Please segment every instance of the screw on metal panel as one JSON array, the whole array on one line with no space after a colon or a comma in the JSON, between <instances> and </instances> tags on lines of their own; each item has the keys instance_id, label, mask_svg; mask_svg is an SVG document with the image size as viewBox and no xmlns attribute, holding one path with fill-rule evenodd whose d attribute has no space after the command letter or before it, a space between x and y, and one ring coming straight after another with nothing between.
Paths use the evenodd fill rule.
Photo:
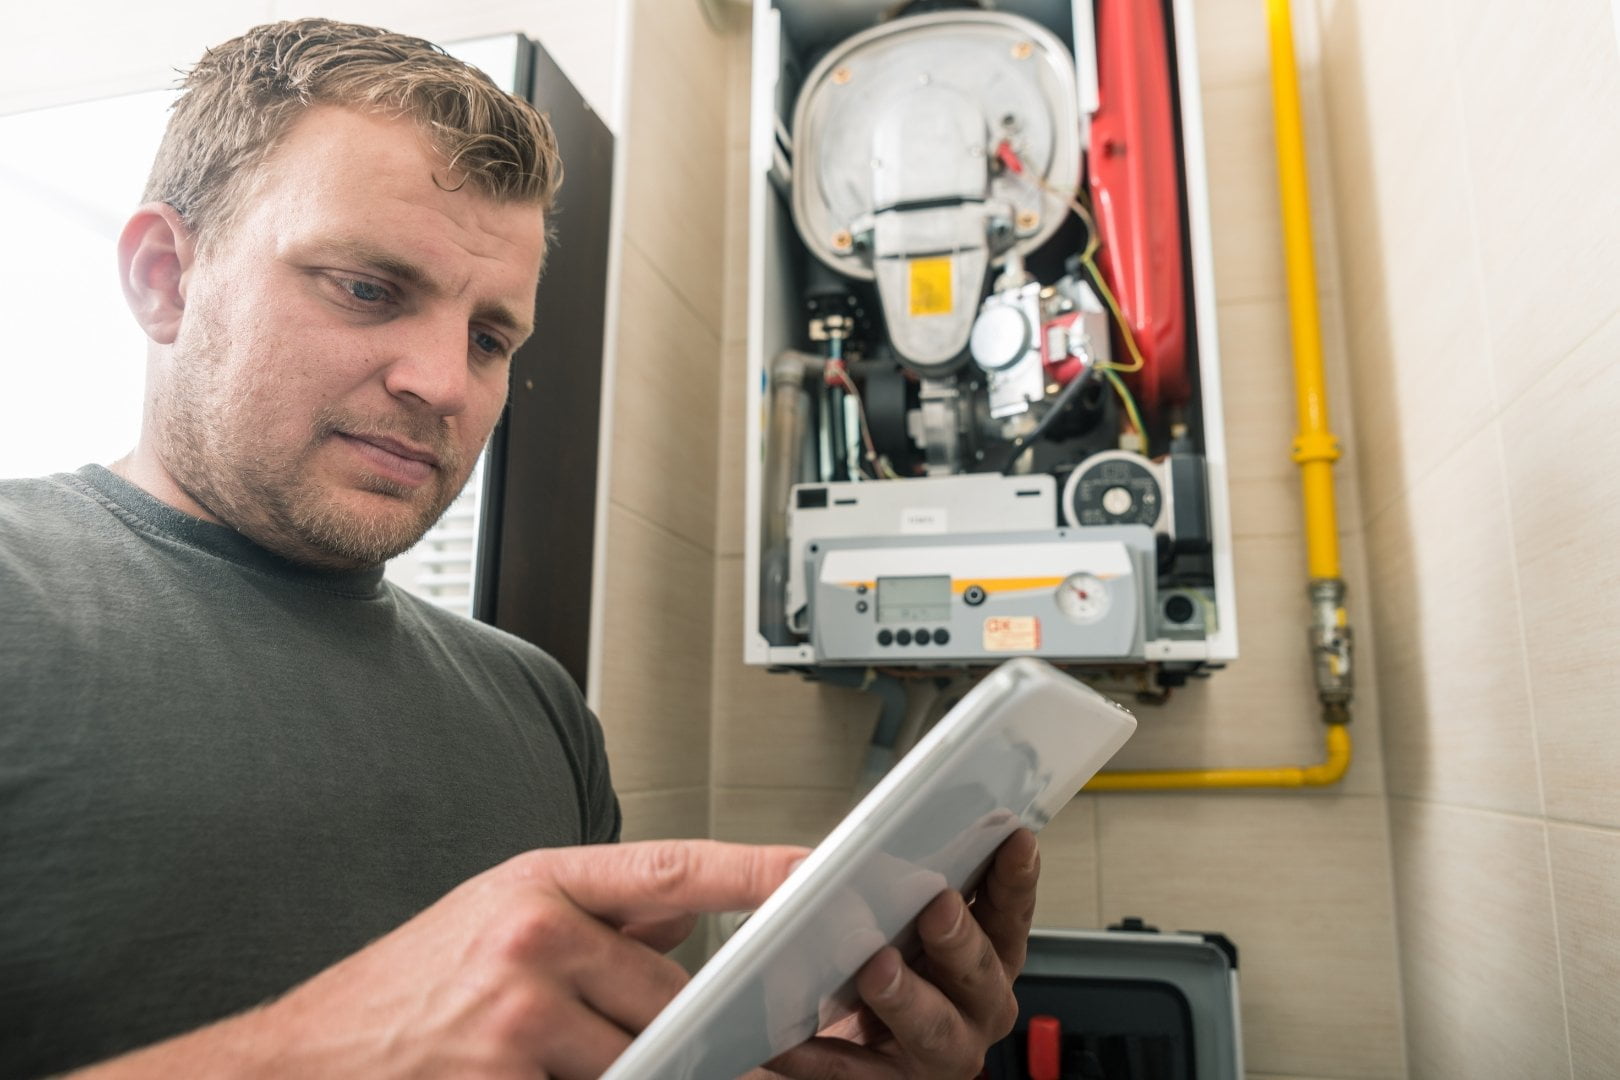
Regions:
<instances>
[{"instance_id":1,"label":"screw on metal panel","mask_svg":"<svg viewBox=\"0 0 1620 1080\"><path fill-rule=\"evenodd\" d=\"M1021 41L1012 46L1011 52L1012 57L1017 60L1024 60L1029 58L1033 54L1034 48L1033 44L1028 41Z\"/></svg>"},{"instance_id":2,"label":"screw on metal panel","mask_svg":"<svg viewBox=\"0 0 1620 1080\"><path fill-rule=\"evenodd\" d=\"M846 66L842 66L834 70L831 77L833 82L838 85L844 85L850 82L852 78L852 71Z\"/></svg>"},{"instance_id":3,"label":"screw on metal panel","mask_svg":"<svg viewBox=\"0 0 1620 1080\"><path fill-rule=\"evenodd\" d=\"M834 248L839 251L847 251L853 246L853 238L851 234L848 230L839 230L833 234L831 241Z\"/></svg>"},{"instance_id":4,"label":"screw on metal panel","mask_svg":"<svg viewBox=\"0 0 1620 1080\"><path fill-rule=\"evenodd\" d=\"M1040 218L1038 213L1034 211L1027 210L1018 212L1016 219L1017 228L1021 231L1025 231L1033 229L1039 224Z\"/></svg>"}]
</instances>

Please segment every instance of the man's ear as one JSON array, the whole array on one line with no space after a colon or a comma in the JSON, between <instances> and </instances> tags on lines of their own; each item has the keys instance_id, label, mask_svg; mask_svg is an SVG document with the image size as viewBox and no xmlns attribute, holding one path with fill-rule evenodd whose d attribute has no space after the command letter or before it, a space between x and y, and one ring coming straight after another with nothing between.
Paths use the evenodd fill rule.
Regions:
<instances>
[{"instance_id":1,"label":"man's ear","mask_svg":"<svg viewBox=\"0 0 1620 1080\"><path fill-rule=\"evenodd\" d=\"M152 202L138 208L124 227L118 245L121 284L130 309L148 337L158 344L172 344L177 338L185 306L186 278L195 258L195 241L191 231L174 208L166 203Z\"/></svg>"}]
</instances>

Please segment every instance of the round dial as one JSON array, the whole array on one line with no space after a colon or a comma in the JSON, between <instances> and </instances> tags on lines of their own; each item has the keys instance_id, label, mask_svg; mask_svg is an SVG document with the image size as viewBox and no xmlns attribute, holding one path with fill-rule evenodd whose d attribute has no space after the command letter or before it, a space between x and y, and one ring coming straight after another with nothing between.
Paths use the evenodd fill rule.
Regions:
<instances>
[{"instance_id":1,"label":"round dial","mask_svg":"<svg viewBox=\"0 0 1620 1080\"><path fill-rule=\"evenodd\" d=\"M1059 587L1056 597L1057 608L1068 618L1078 623L1095 623L1108 613L1111 599L1107 583L1093 574L1082 572L1069 576Z\"/></svg>"}]
</instances>

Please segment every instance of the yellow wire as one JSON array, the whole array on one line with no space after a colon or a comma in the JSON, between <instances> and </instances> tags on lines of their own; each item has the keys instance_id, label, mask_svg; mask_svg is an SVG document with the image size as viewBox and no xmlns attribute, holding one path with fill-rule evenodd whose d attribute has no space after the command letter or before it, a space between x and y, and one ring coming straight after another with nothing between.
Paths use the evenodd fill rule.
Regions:
<instances>
[{"instance_id":1,"label":"yellow wire","mask_svg":"<svg viewBox=\"0 0 1620 1080\"><path fill-rule=\"evenodd\" d=\"M1122 402L1132 423L1143 442L1142 453L1147 452L1148 435L1134 399L1123 382L1113 370L1104 367L1102 372L1112 385Z\"/></svg>"},{"instance_id":2,"label":"yellow wire","mask_svg":"<svg viewBox=\"0 0 1620 1080\"><path fill-rule=\"evenodd\" d=\"M1129 365L1115 363L1111 361L1099 361L1094 365L1102 369L1125 373L1133 373L1143 369L1145 362L1129 326L1121 311L1116 299L1094 259L1100 244L1094 219L1078 199L1051 186L1044 178L1033 173L1025 166L1024 175L1031 177L1038 186L1051 196L1065 203L1084 223L1087 233L1086 246L1080 256L1081 262L1091 273L1092 280L1119 328L1131 360Z\"/></svg>"}]
</instances>

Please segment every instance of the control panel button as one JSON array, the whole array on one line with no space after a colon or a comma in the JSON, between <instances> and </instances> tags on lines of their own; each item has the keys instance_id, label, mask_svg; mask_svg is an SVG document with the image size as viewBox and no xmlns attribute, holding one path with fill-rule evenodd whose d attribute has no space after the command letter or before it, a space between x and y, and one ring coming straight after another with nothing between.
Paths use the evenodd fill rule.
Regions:
<instances>
[{"instance_id":1,"label":"control panel button","mask_svg":"<svg viewBox=\"0 0 1620 1080\"><path fill-rule=\"evenodd\" d=\"M950 634L948 630L944 628L940 628L934 631L933 638L936 645L945 645L949 643L950 639Z\"/></svg>"},{"instance_id":2,"label":"control panel button","mask_svg":"<svg viewBox=\"0 0 1620 1080\"><path fill-rule=\"evenodd\" d=\"M912 643L912 632L908 629L901 629L896 633L895 638L897 644L904 646Z\"/></svg>"},{"instance_id":3,"label":"control panel button","mask_svg":"<svg viewBox=\"0 0 1620 1080\"><path fill-rule=\"evenodd\" d=\"M856 602L855 609L857 613L865 613L868 609L868 603L863 600Z\"/></svg>"},{"instance_id":4,"label":"control panel button","mask_svg":"<svg viewBox=\"0 0 1620 1080\"><path fill-rule=\"evenodd\" d=\"M980 586L976 584L967 587L963 593L963 598L966 603L971 606L977 606L983 603L986 598L986 591Z\"/></svg>"},{"instance_id":5,"label":"control panel button","mask_svg":"<svg viewBox=\"0 0 1620 1080\"><path fill-rule=\"evenodd\" d=\"M877 632L877 640L879 645L883 646L887 646L893 643L894 636L892 632L886 628Z\"/></svg>"},{"instance_id":6,"label":"control panel button","mask_svg":"<svg viewBox=\"0 0 1620 1080\"><path fill-rule=\"evenodd\" d=\"M915 636L915 641L921 645L926 645L930 643L931 639L931 635L928 629L924 628L916 631Z\"/></svg>"}]
</instances>

